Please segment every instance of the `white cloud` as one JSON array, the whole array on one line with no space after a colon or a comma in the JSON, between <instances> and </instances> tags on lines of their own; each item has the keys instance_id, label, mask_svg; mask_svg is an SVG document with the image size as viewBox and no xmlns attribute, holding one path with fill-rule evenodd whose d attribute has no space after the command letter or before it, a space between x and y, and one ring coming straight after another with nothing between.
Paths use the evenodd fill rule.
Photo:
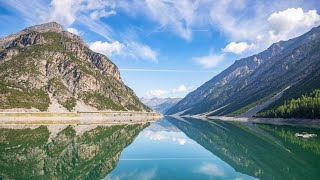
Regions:
<instances>
[{"instance_id":1,"label":"white cloud","mask_svg":"<svg viewBox=\"0 0 320 180\"><path fill-rule=\"evenodd\" d=\"M187 92L191 90L191 88L186 86L182 84L183 85L178 86L177 88L169 89L170 90L163 89L159 89L151 90L146 93L145 92L145 96L148 98L157 97L165 97L174 96L178 94Z\"/></svg>"},{"instance_id":2,"label":"white cloud","mask_svg":"<svg viewBox=\"0 0 320 180\"><path fill-rule=\"evenodd\" d=\"M249 51L253 49L254 49L255 45L253 44L249 44L245 42L238 42L240 43L234 42L230 42L232 43L229 43L226 47L222 49L223 52L227 52L237 54L241 54L245 52L245 51Z\"/></svg>"},{"instance_id":3,"label":"white cloud","mask_svg":"<svg viewBox=\"0 0 320 180\"><path fill-rule=\"evenodd\" d=\"M188 0L179 1L165 0L147 0L145 1L135 0L133 1L119 2L117 5L123 9L129 14L142 14L146 17L155 22L160 26L156 29L161 29L161 31L168 31L172 32L181 37L187 40L192 40L192 30L194 23L199 22L196 20L198 15L196 11L199 7L199 3L194 1Z\"/></svg>"},{"instance_id":4,"label":"white cloud","mask_svg":"<svg viewBox=\"0 0 320 180\"><path fill-rule=\"evenodd\" d=\"M75 34L79 36L80 34L80 33L77 29L73 28L67 28L67 31L71 33Z\"/></svg>"},{"instance_id":5,"label":"white cloud","mask_svg":"<svg viewBox=\"0 0 320 180\"><path fill-rule=\"evenodd\" d=\"M269 32L270 36L273 41L277 41L285 39L285 40L292 37L297 36L305 32L310 29L310 28L320 24L320 15L316 13L318 12L315 10L311 10L304 12L303 8L290 8L283 11L276 12L271 14L268 18L268 23L270 27L270 31Z\"/></svg>"},{"instance_id":6,"label":"white cloud","mask_svg":"<svg viewBox=\"0 0 320 180\"><path fill-rule=\"evenodd\" d=\"M126 51L125 53L130 56L134 58L140 60L138 59L148 60L154 62L158 62L158 53L152 49L148 46L144 44L134 41L130 41L126 43Z\"/></svg>"},{"instance_id":7,"label":"white cloud","mask_svg":"<svg viewBox=\"0 0 320 180\"><path fill-rule=\"evenodd\" d=\"M99 19L103 17L107 17L113 15L117 14L115 13L117 12L113 10L109 11L103 10L99 10L101 11L95 11L90 14L90 16L91 18L97 20L95 19Z\"/></svg>"},{"instance_id":8,"label":"white cloud","mask_svg":"<svg viewBox=\"0 0 320 180\"><path fill-rule=\"evenodd\" d=\"M172 89L172 93L182 93L187 91L188 89L185 85L181 85L177 88Z\"/></svg>"},{"instance_id":9,"label":"white cloud","mask_svg":"<svg viewBox=\"0 0 320 180\"><path fill-rule=\"evenodd\" d=\"M196 172L204 174L210 176L220 177L224 176L224 174L223 170L216 165L216 164L209 163L205 163L199 167L196 171Z\"/></svg>"},{"instance_id":10,"label":"white cloud","mask_svg":"<svg viewBox=\"0 0 320 180\"><path fill-rule=\"evenodd\" d=\"M124 44L117 41L111 42L113 43L99 41L95 41L97 42L90 43L90 49L92 50L108 56L114 55L125 56L131 57L138 60L145 60L157 63L158 61L158 56L157 52L152 49L148 46L139 42L131 41L124 43Z\"/></svg>"},{"instance_id":11,"label":"white cloud","mask_svg":"<svg viewBox=\"0 0 320 180\"><path fill-rule=\"evenodd\" d=\"M81 1L71 0L52 0L50 5L51 5L50 11L46 20L49 21L56 21L66 26L68 26L72 24L76 19L76 13L79 9L79 5L81 4Z\"/></svg>"},{"instance_id":12,"label":"white cloud","mask_svg":"<svg viewBox=\"0 0 320 180\"><path fill-rule=\"evenodd\" d=\"M224 58L224 54L218 54L220 55L215 54L211 54L207 56L198 57L194 57L193 60L203 68L207 69L216 67L222 62Z\"/></svg>"},{"instance_id":13,"label":"white cloud","mask_svg":"<svg viewBox=\"0 0 320 180\"><path fill-rule=\"evenodd\" d=\"M96 52L98 52L107 56L110 56L114 54L119 54L124 49L124 45L116 41L112 43L105 42L99 41L97 41L90 44L90 49Z\"/></svg>"},{"instance_id":14,"label":"white cloud","mask_svg":"<svg viewBox=\"0 0 320 180\"><path fill-rule=\"evenodd\" d=\"M156 90L151 90L146 93L146 97L148 98L155 97L163 97L164 95L168 95L169 93L169 91L161 89L154 89Z\"/></svg>"},{"instance_id":15,"label":"white cloud","mask_svg":"<svg viewBox=\"0 0 320 180\"><path fill-rule=\"evenodd\" d=\"M319 3L316 0L309 3L302 1L284 1L278 2L277 0L263 1L235 0L217 0L213 1L205 0L201 1L187 0L176 1L172 0L134 0L128 1L106 0L51 0L50 8L47 3L34 0L29 0L27 4L22 0L3 1L3 3L19 11L29 24L27 25L33 25L37 23L49 21L56 21L67 27L71 26L75 22L86 26L92 31L104 37L110 42L116 41L114 38L118 32L114 32L112 28L100 20L101 17L107 17L116 14L121 11L136 18L144 18L156 23L155 32L168 32L176 35L189 41L192 40L193 32L202 29L210 29L219 30L231 42L251 42L255 44L255 51L259 51L264 49L272 43L281 40L286 40L304 33L311 28L320 24L319 15L315 9ZM151 59L155 59L154 53L141 53L147 55Z\"/></svg>"}]
</instances>

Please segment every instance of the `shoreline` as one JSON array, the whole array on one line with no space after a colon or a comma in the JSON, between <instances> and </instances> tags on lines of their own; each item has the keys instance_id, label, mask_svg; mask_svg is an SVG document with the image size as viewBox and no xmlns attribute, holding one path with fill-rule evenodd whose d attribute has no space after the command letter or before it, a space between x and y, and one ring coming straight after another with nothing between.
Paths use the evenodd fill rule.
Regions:
<instances>
[{"instance_id":1,"label":"shoreline","mask_svg":"<svg viewBox=\"0 0 320 180\"><path fill-rule=\"evenodd\" d=\"M320 129L320 119L304 119L290 118L286 119L282 118L254 118L236 117L216 116L212 116L204 117L194 116L194 118L205 118L211 120L231 121L236 122L244 122L260 124L265 124L282 125L286 125L299 127L303 127Z\"/></svg>"},{"instance_id":2,"label":"shoreline","mask_svg":"<svg viewBox=\"0 0 320 180\"><path fill-rule=\"evenodd\" d=\"M0 112L0 125L6 125L23 124L28 125L36 124L34 125L63 124L82 125L105 124L128 124L137 123L154 122L163 117L163 115L155 112L139 112L117 111L93 111L91 112Z\"/></svg>"}]
</instances>

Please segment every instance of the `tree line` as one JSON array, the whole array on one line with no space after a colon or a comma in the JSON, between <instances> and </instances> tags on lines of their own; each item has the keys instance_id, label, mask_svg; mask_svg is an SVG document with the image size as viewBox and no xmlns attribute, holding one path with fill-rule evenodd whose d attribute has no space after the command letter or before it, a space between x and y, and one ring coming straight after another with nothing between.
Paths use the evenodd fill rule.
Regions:
<instances>
[{"instance_id":1,"label":"tree line","mask_svg":"<svg viewBox=\"0 0 320 180\"><path fill-rule=\"evenodd\" d=\"M261 117L282 118L309 118L311 119L320 118L320 89L317 89L312 92L308 94L305 94L298 98L285 101L284 104L277 107L273 109L262 112L261 112L257 115Z\"/></svg>"}]
</instances>

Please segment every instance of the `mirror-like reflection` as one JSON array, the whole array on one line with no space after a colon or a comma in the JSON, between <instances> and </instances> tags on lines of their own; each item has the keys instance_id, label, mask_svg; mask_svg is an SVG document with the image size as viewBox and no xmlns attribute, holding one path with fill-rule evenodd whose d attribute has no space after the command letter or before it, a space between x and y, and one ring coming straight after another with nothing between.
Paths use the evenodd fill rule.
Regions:
<instances>
[{"instance_id":1,"label":"mirror-like reflection","mask_svg":"<svg viewBox=\"0 0 320 180\"><path fill-rule=\"evenodd\" d=\"M120 158L119 164L105 179L252 179L256 178L261 179L318 179L320 176L320 147L319 130L285 126L261 125L242 123L215 121L209 121L187 118L180 118L178 119L167 117L145 128L136 139L134 143L124 150ZM318 134L318 137L313 139L300 139L293 135L298 132L305 132Z\"/></svg>"},{"instance_id":2,"label":"mirror-like reflection","mask_svg":"<svg viewBox=\"0 0 320 180\"><path fill-rule=\"evenodd\" d=\"M101 179L115 167L119 159L120 154L123 149L130 144L140 131L149 124L137 124L135 125L95 126L64 126L62 127L53 125L47 126L41 126L33 128L14 129L5 127L0 130L0 179L92 179Z\"/></svg>"},{"instance_id":3,"label":"mirror-like reflection","mask_svg":"<svg viewBox=\"0 0 320 180\"><path fill-rule=\"evenodd\" d=\"M111 180L118 179L200 179L254 179L254 178L237 171L231 166L192 139L187 136L188 135L172 122L173 119L165 118L152 124L147 128L143 130L135 140L134 143L129 146L122 152L118 165L106 178ZM191 125L186 121L182 121L187 129L192 129ZM203 133L206 133L205 128Z\"/></svg>"},{"instance_id":4,"label":"mirror-like reflection","mask_svg":"<svg viewBox=\"0 0 320 180\"><path fill-rule=\"evenodd\" d=\"M170 122L172 123L182 131L189 137L233 167L239 172L261 179L318 179L320 176L320 147L319 130L304 128L286 126L264 125L242 124L229 122L215 121L205 121L194 119L184 119L184 122L170 117ZM317 134L319 138L309 139L303 139L295 137L294 133L307 132Z\"/></svg>"},{"instance_id":5,"label":"mirror-like reflection","mask_svg":"<svg viewBox=\"0 0 320 180\"><path fill-rule=\"evenodd\" d=\"M109 179L113 180L122 179L230 179L318 179L320 175L320 130L286 126L229 122L183 118L166 117L152 124L141 124L106 126L97 126L87 125L79 126L57 125L18 128L14 127L3 127L0 131L0 179ZM294 134L304 132L318 134L315 138L307 139L297 138Z\"/></svg>"}]
</instances>

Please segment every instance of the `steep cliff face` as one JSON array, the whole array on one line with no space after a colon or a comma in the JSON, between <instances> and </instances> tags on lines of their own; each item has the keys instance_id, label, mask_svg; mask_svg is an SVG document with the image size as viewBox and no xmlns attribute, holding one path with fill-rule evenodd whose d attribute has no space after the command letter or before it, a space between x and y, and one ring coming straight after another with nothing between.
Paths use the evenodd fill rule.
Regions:
<instances>
[{"instance_id":1,"label":"steep cliff face","mask_svg":"<svg viewBox=\"0 0 320 180\"><path fill-rule=\"evenodd\" d=\"M274 44L264 51L258 54L237 61L231 66L188 95L168 111L168 114L174 114L185 110L184 114L197 114L214 111L213 115L237 115L243 113L248 109L266 100L287 87L295 85L313 79L312 74L316 74L320 69L319 49L320 43L320 26L301 36L287 41L282 41Z\"/></svg>"},{"instance_id":2,"label":"steep cliff face","mask_svg":"<svg viewBox=\"0 0 320 180\"><path fill-rule=\"evenodd\" d=\"M0 108L2 109L23 108L28 109L35 108L42 111L52 111L66 109L70 111L79 110L90 110L94 109L101 110L125 110L146 111L150 110L140 102L133 91L123 83L117 66L113 63L104 55L91 51L79 36L75 35L64 30L59 24L53 22L45 24L30 27L10 36L0 39L0 99L1 103Z\"/></svg>"}]
</instances>

